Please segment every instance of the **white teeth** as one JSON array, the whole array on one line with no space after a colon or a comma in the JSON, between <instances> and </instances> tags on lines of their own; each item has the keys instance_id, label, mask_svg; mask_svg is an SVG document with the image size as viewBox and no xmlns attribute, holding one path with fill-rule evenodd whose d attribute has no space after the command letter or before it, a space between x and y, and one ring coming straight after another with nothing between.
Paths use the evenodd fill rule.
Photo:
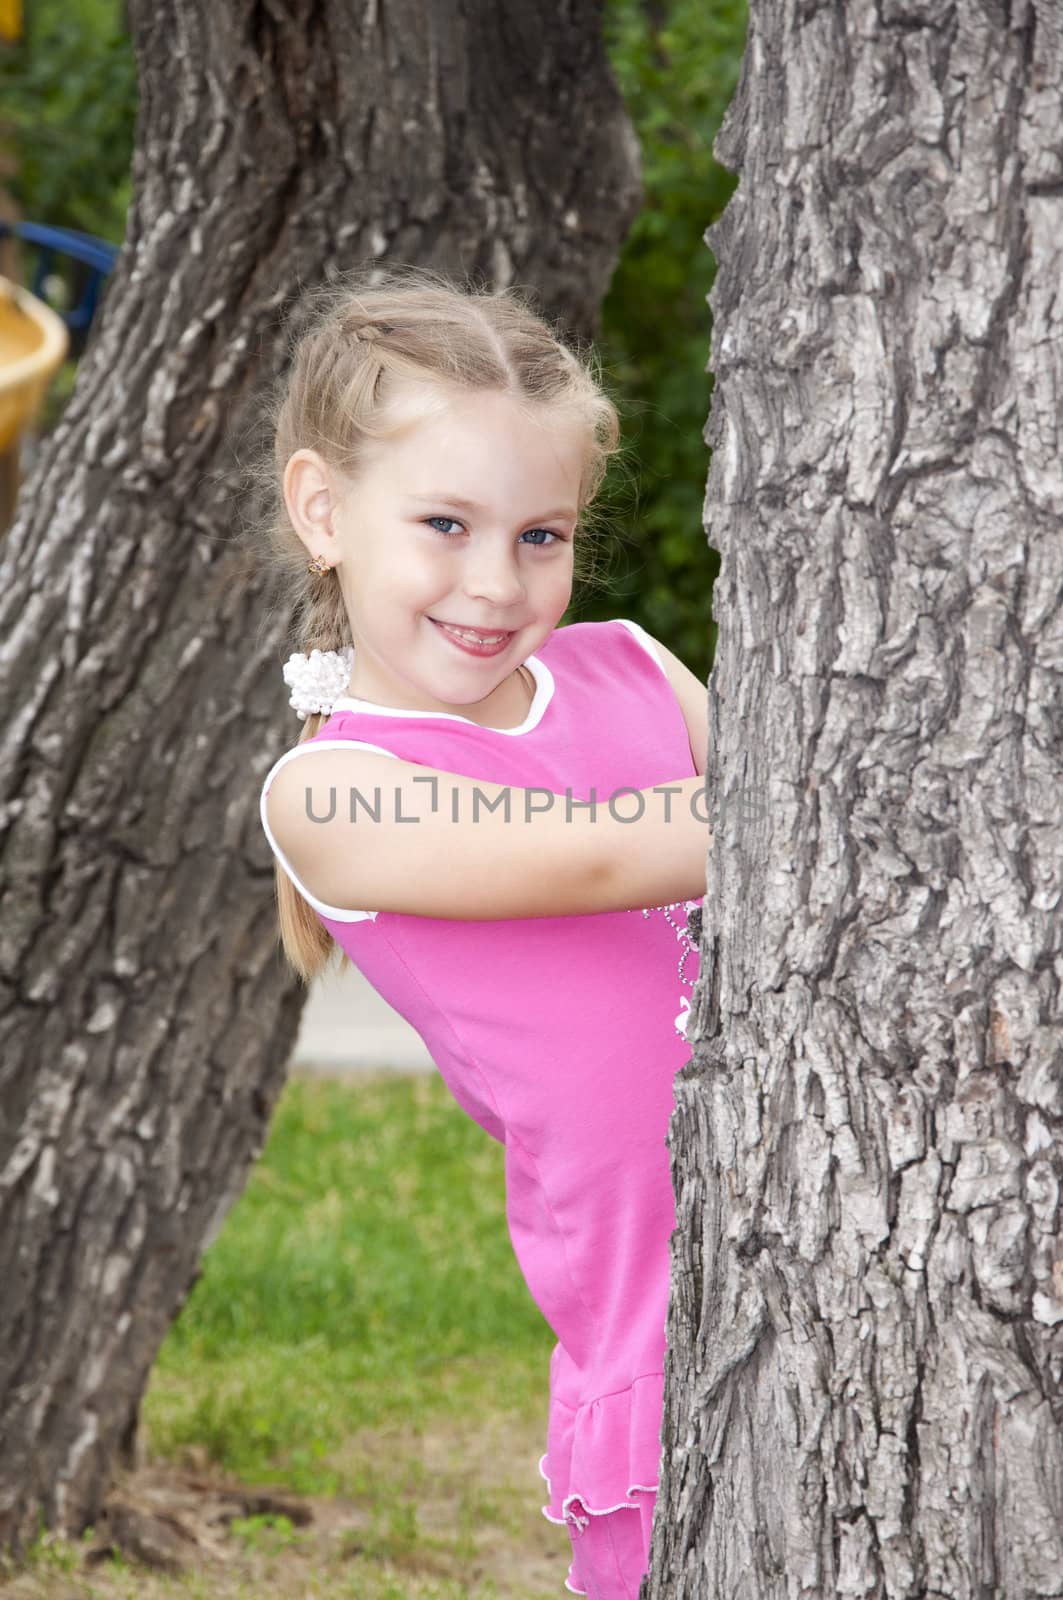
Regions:
<instances>
[{"instance_id":1,"label":"white teeth","mask_svg":"<svg viewBox=\"0 0 1063 1600\"><path fill-rule=\"evenodd\" d=\"M508 636L505 632L495 635L487 636L466 630L462 630L440 623L439 625L456 636L478 644L492 644L500 642Z\"/></svg>"}]
</instances>

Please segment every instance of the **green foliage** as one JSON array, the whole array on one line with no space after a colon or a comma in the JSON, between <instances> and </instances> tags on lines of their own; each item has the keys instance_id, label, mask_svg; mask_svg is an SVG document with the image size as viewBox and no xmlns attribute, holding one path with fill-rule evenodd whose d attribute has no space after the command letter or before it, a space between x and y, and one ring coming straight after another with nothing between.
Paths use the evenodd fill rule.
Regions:
<instances>
[{"instance_id":1,"label":"green foliage","mask_svg":"<svg viewBox=\"0 0 1063 1600\"><path fill-rule=\"evenodd\" d=\"M124 29L120 0L35 0L26 7L25 37L18 44L0 49L0 134L14 169L6 182L25 216L52 225L82 229L120 245L123 239L131 186L130 176L136 107L136 72L130 41Z\"/></svg>"},{"instance_id":2,"label":"green foliage","mask_svg":"<svg viewBox=\"0 0 1063 1600\"><path fill-rule=\"evenodd\" d=\"M746 0L678 0L655 4L647 0L606 0L605 27L611 63L642 148L644 205L628 236L604 304L599 345L604 371L624 416L626 443L638 464L634 490L611 481L603 493L619 537L620 560L607 590L579 603L580 619L630 615L661 639L704 680L710 670L715 634L707 604L719 562L703 531L702 514L709 455L703 436L713 384L707 368L711 322L707 301L716 266L703 234L725 207L736 181L712 156L712 143L737 80L746 34Z\"/></svg>"},{"instance_id":3,"label":"green foliage","mask_svg":"<svg viewBox=\"0 0 1063 1600\"><path fill-rule=\"evenodd\" d=\"M719 564L701 525L709 454L703 438L713 383L707 368L711 323L707 300L715 269L703 232L725 207L735 181L712 157L712 143L737 79L746 33L746 0L606 0L604 20L606 48L641 146L646 204L628 235L603 308L600 350L604 373L625 420L625 454L609 475L601 497L608 530L604 588L578 588L565 621L631 615L672 648L703 679L709 674L715 637L707 603ZM128 200L136 95L133 53L122 23L122 0L34 0L25 43L0 57L0 96L18 170L12 184L25 213L43 221L80 227L120 243Z\"/></svg>"}]
</instances>

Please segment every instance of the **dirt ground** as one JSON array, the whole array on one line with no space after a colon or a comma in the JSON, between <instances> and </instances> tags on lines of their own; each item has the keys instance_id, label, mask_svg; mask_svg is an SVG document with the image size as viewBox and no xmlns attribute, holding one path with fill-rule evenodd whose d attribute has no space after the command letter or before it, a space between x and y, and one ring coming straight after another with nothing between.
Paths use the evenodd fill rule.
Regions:
<instances>
[{"instance_id":1,"label":"dirt ground","mask_svg":"<svg viewBox=\"0 0 1063 1600\"><path fill-rule=\"evenodd\" d=\"M416 1481L416 1496L397 1490L393 1531L384 1535L368 1510L351 1499L296 1496L274 1486L242 1485L191 1454L179 1463L149 1463L115 1481L90 1542L47 1546L29 1568L0 1581L5 1600L220 1600L464 1600L565 1600L569 1549L567 1531L542 1517L546 1486L537 1470L543 1431L505 1417L434 1420L414 1441L371 1432L351 1440L344 1452L393 1481Z\"/></svg>"}]
</instances>

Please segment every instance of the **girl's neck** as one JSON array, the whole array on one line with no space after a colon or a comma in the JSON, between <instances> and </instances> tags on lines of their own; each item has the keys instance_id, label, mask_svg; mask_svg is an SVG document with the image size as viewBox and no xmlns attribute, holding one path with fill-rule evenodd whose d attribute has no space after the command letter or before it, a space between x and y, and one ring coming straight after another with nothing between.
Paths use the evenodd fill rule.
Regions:
<instances>
[{"instance_id":1,"label":"girl's neck","mask_svg":"<svg viewBox=\"0 0 1063 1600\"><path fill-rule=\"evenodd\" d=\"M517 727L526 719L535 696L537 683L530 669L523 663L495 690L490 715L482 722L484 727ZM396 709L362 695L353 695L352 698L360 700L367 704L379 706L381 710ZM469 716L465 709L455 714ZM508 692L503 700L503 690ZM479 721L474 716L468 720Z\"/></svg>"}]
</instances>

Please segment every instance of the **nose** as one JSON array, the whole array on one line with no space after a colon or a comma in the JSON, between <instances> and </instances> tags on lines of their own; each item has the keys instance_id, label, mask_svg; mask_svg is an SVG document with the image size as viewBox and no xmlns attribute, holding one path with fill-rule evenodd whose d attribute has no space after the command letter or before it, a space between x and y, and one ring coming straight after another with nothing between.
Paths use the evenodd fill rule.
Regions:
<instances>
[{"instance_id":1,"label":"nose","mask_svg":"<svg viewBox=\"0 0 1063 1600\"><path fill-rule=\"evenodd\" d=\"M481 542L478 548L470 549L467 555L463 587L470 598L486 602L493 607L501 609L519 602L525 596L525 584L513 551L509 549L492 548L485 542Z\"/></svg>"}]
</instances>

